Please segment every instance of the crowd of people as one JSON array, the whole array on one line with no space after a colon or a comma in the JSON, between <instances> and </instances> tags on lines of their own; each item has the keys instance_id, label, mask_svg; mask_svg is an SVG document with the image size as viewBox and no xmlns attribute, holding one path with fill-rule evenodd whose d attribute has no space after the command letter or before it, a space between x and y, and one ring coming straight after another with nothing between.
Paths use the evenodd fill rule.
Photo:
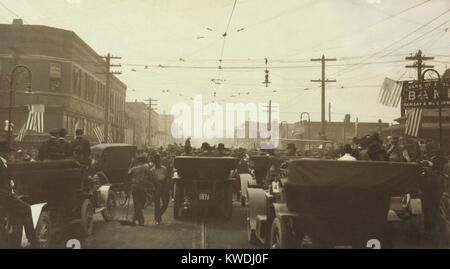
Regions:
<instances>
[{"instance_id":1,"label":"crowd of people","mask_svg":"<svg viewBox=\"0 0 450 269\"><path fill-rule=\"evenodd\" d=\"M220 157L229 156L239 158L240 163L237 171L244 172L249 171L248 162L250 156L257 155L280 156L290 156L321 159L332 159L344 161L375 161L414 162L419 163L429 168L435 176L435 183L433 188L438 190L435 197L424 202L426 207L437 208L439 194L446 185L446 180L449 170L449 162L446 155L430 139L420 145L418 141L395 136L390 136L383 140L377 133L358 138L354 138L351 143L341 145L333 144L324 141L314 144L302 145L303 148L298 149L295 143L289 143L285 149L280 150L273 148L248 149L242 148L226 148L223 142L212 146L205 141L199 148L192 147L190 137L182 144L171 144L166 147L148 148L138 150L129 170L134 210L132 224L144 225L144 216L143 211L150 194L155 213L154 220L157 225L161 224L163 216L173 195L173 186L174 160L176 156L197 156ZM90 153L90 143L83 135L83 129L76 130L76 136L70 142L67 138L67 133L64 128L50 131L50 136L40 146L38 150L27 152L20 148L7 156L3 156L11 161L36 161L74 159L87 168L91 166ZM434 223L430 221L425 223L425 227L432 227ZM2 158L2 163L6 164L6 160ZM431 214L437 214L434 210Z\"/></svg>"}]
</instances>

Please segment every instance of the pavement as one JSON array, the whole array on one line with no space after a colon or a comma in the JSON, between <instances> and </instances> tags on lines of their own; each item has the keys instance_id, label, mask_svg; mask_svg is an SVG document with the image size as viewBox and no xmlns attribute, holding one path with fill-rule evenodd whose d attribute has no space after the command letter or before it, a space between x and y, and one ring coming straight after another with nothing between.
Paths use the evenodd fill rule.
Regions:
<instances>
[{"instance_id":1,"label":"pavement","mask_svg":"<svg viewBox=\"0 0 450 269\"><path fill-rule=\"evenodd\" d=\"M126 208L118 207L116 214L115 220L110 222L105 222L99 213L95 217L94 224L94 231L92 235L86 238L80 239L76 231L76 225L65 232L61 239L61 246L62 248L69 239L78 239L81 243L81 248L86 249L207 249L211 248L216 249L253 249L258 247L252 245L247 242L246 221L246 208L242 208L239 202L234 202L233 209L233 216L229 221L220 216L205 216L193 217L181 220L174 220L172 202L170 202L169 207L163 217L163 222L160 226L153 223L154 210L152 206L148 206L144 211L145 222L145 226L122 226L118 221L126 218ZM132 212L132 205L130 204L129 218L131 218Z\"/></svg>"}]
</instances>

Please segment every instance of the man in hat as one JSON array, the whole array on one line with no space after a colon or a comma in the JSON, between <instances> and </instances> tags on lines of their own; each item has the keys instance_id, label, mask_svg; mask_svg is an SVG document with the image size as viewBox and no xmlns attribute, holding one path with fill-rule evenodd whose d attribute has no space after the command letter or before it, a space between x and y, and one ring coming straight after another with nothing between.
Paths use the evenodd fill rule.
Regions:
<instances>
[{"instance_id":1,"label":"man in hat","mask_svg":"<svg viewBox=\"0 0 450 269\"><path fill-rule=\"evenodd\" d=\"M1 156L6 156L12 152L7 141L1 141L0 144L0 203L5 209L10 219L11 223L19 224L23 224L25 230L25 234L32 248L37 246L37 240L33 224L31 208L28 204L15 195L12 189L13 184L11 178L6 159ZM22 228L20 227L18 231L12 231L15 232L19 232L20 234ZM21 246L10 246L12 248L19 247ZM1 230L6 227L0 227Z\"/></svg>"},{"instance_id":2,"label":"man in hat","mask_svg":"<svg viewBox=\"0 0 450 269\"><path fill-rule=\"evenodd\" d=\"M208 142L203 142L201 147L200 150L201 151L199 155L202 156L212 156L212 152L211 147Z\"/></svg>"},{"instance_id":3,"label":"man in hat","mask_svg":"<svg viewBox=\"0 0 450 269\"><path fill-rule=\"evenodd\" d=\"M398 136L393 136L391 142L391 146L387 152L387 157L389 161L396 162L406 162L410 159L408 153L404 147L400 144L400 140Z\"/></svg>"},{"instance_id":4,"label":"man in hat","mask_svg":"<svg viewBox=\"0 0 450 269\"><path fill-rule=\"evenodd\" d=\"M151 178L154 185L154 202L155 210L154 208L155 218L155 222L158 226L161 224L163 215L167 209L169 201L169 186L170 188L169 181L169 173L166 167L161 164L161 160L160 155L156 154L154 157L154 162L155 166L151 170Z\"/></svg>"},{"instance_id":5,"label":"man in hat","mask_svg":"<svg viewBox=\"0 0 450 269\"><path fill-rule=\"evenodd\" d=\"M62 153L58 144L58 142L59 130L54 129L50 131L50 136L47 140L42 143L39 149L38 156L38 160L60 160L64 158L65 154Z\"/></svg>"},{"instance_id":6,"label":"man in hat","mask_svg":"<svg viewBox=\"0 0 450 269\"><path fill-rule=\"evenodd\" d=\"M75 158L77 161L86 166L90 166L90 157L91 153L90 146L90 142L86 139L83 136L84 132L83 129L77 129L75 134L76 136L74 140L72 141L71 146L72 154Z\"/></svg>"},{"instance_id":7,"label":"man in hat","mask_svg":"<svg viewBox=\"0 0 450 269\"><path fill-rule=\"evenodd\" d=\"M218 157L222 157L229 156L226 151L225 146L223 143L219 143L218 146L216 154Z\"/></svg>"},{"instance_id":8,"label":"man in hat","mask_svg":"<svg viewBox=\"0 0 450 269\"><path fill-rule=\"evenodd\" d=\"M143 226L145 221L143 211L147 197L146 190L150 184L150 168L146 162L146 156L139 156L137 159L137 165L130 169L128 173L131 177L131 186L133 202L134 209L133 220L133 225L135 225L137 221L140 226Z\"/></svg>"}]
</instances>

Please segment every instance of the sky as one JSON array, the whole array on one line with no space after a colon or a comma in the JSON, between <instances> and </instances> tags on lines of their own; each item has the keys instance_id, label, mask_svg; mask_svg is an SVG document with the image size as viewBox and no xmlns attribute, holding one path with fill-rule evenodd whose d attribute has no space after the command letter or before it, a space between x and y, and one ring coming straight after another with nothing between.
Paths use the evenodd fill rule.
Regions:
<instances>
[{"instance_id":1,"label":"sky","mask_svg":"<svg viewBox=\"0 0 450 269\"><path fill-rule=\"evenodd\" d=\"M385 77L397 80L410 80L416 78L416 70L404 68L410 63L403 58L421 49L425 55L435 57L435 61L429 61L440 73L444 72L450 59L450 3L446 0L236 0L210 0L0 0L0 23L10 23L15 16L23 18L25 24L45 25L74 31L101 55L109 53L123 58L114 62L122 64L120 79L128 85L127 100L131 101L151 98L159 100L157 111L169 113L174 104L180 102L191 104L194 95L201 95L204 103L213 101L219 104L238 102L247 103L263 103L269 100L279 104L280 121L298 122L301 112L309 112L312 120L320 120L321 102L320 84L309 80L321 78L321 62L311 62L310 58L335 58L336 62L327 62L326 77L338 81L326 85L327 120L328 116L328 103L331 103L331 121L343 121L345 114L351 114L353 121L356 117L361 122L373 122L381 119L385 122L391 122L401 114L399 108L388 108L378 104L377 98ZM263 85L266 57L270 83L268 87Z\"/></svg>"}]
</instances>

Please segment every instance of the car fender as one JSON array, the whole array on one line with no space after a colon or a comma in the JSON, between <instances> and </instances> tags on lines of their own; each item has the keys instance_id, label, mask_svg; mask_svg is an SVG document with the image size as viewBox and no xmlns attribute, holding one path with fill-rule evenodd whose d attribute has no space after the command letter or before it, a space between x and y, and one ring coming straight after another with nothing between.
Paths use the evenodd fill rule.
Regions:
<instances>
[{"instance_id":1,"label":"car fender","mask_svg":"<svg viewBox=\"0 0 450 269\"><path fill-rule=\"evenodd\" d=\"M267 216L267 208L266 193L263 189L253 188L248 188L247 191L248 206L247 209L247 216L251 229L256 229L256 217L259 215Z\"/></svg>"},{"instance_id":2,"label":"car fender","mask_svg":"<svg viewBox=\"0 0 450 269\"><path fill-rule=\"evenodd\" d=\"M33 225L35 229L37 224L37 223L42 212L42 211L46 210L47 203L42 203L38 204L34 204L30 206L32 215Z\"/></svg>"},{"instance_id":3,"label":"car fender","mask_svg":"<svg viewBox=\"0 0 450 269\"><path fill-rule=\"evenodd\" d=\"M107 184L109 185L103 185L98 188L99 197L100 201L99 200L99 205L104 206L106 205L106 201L108 200L109 192L111 185Z\"/></svg>"}]
</instances>

